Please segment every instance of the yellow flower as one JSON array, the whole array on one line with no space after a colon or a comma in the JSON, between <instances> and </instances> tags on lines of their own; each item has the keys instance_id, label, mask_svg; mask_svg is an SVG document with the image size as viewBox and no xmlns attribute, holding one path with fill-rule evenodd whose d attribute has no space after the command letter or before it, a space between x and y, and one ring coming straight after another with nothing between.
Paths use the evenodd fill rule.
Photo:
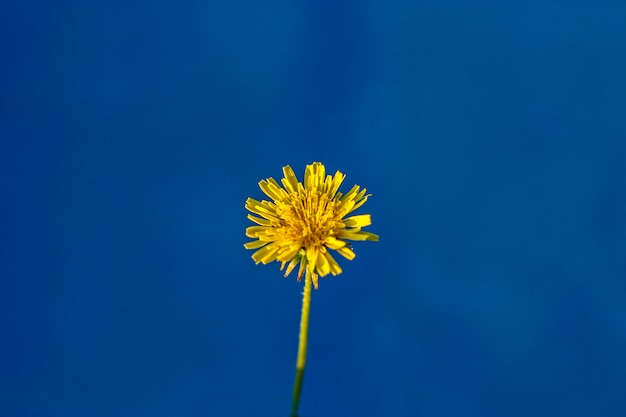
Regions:
<instances>
[{"instance_id":1,"label":"yellow flower","mask_svg":"<svg viewBox=\"0 0 626 417\"><path fill-rule=\"evenodd\" d=\"M337 191L346 176L338 171L333 176L325 174L325 167L320 161L306 166L303 185L298 179L290 166L283 167L284 176L281 180L283 187L271 177L259 182L260 189L274 201L259 201L248 197L245 208L258 216L248 214L248 218L258 225L246 228L246 236L257 239L243 245L248 249L258 249L252 256L255 262L266 264L275 260L281 263L281 271L288 262L285 277L299 264L298 280L300 280L305 268L311 275L314 287L318 289L318 276L337 275L343 271L328 250L333 249L350 261L356 256L346 240L365 240L378 241L379 236L360 229L371 224L371 218L369 214L346 216L364 204L367 200L366 189L356 185L345 195Z\"/></svg>"}]
</instances>

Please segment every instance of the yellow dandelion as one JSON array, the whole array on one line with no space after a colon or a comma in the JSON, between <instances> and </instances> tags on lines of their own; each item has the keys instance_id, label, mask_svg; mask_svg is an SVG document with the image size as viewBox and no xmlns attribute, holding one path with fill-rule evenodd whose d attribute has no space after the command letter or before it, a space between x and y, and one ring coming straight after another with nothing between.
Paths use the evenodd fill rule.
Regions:
<instances>
[{"instance_id":1,"label":"yellow dandelion","mask_svg":"<svg viewBox=\"0 0 626 417\"><path fill-rule=\"evenodd\" d=\"M338 190L346 175L338 171L333 176L325 174L325 166L318 161L306 166L303 185L298 179L290 166L283 167L284 176L281 180L282 186L272 178L260 181L258 186L272 201L247 199L245 206L251 213L247 217L257 225L246 228L246 236L257 239L243 245L248 249L256 249L252 257L256 263L281 262L281 271L286 267L285 278L299 263L298 282L306 270L304 287L296 370L290 417L297 417L306 359L312 284L317 289L319 276L336 275L343 271L329 251L334 250L350 261L356 256L346 240L367 240L378 241L378 235L360 230L372 223L369 214L347 216L367 202L366 189L356 185L345 195Z\"/></svg>"},{"instance_id":2,"label":"yellow dandelion","mask_svg":"<svg viewBox=\"0 0 626 417\"><path fill-rule=\"evenodd\" d=\"M318 276L337 275L343 271L329 250L333 250L349 260L354 259L355 254L347 240L365 240L378 241L379 237L375 234L360 230L371 224L371 216L367 214L347 216L360 207L367 201L366 189L355 185L345 195L337 191L345 178L344 174L338 171L333 176L325 174L325 166L318 161L306 166L303 183L299 182L294 172L290 166L283 167L284 178L281 179L282 186L272 178L260 181L259 185L261 189L272 201L247 199L245 206L251 213L247 217L257 225L246 228L246 236L257 239L243 245L248 249L258 249L252 256L255 262L265 264L275 261L281 262L281 271L286 267L285 278L299 263L298 281L302 276L305 269L310 276L314 287L318 289Z\"/></svg>"}]
</instances>

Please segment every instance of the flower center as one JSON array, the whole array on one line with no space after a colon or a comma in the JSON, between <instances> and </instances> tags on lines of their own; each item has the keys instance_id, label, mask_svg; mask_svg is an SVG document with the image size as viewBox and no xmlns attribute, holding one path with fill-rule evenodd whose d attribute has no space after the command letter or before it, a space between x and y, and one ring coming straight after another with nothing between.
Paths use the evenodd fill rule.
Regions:
<instances>
[{"instance_id":1,"label":"flower center","mask_svg":"<svg viewBox=\"0 0 626 417\"><path fill-rule=\"evenodd\" d=\"M305 190L304 193L290 193L287 201L277 204L277 213L280 218L280 229L285 238L295 243L304 248L320 248L328 237L333 235L333 229L335 228L336 220L335 201L329 199L328 195L315 190Z\"/></svg>"}]
</instances>

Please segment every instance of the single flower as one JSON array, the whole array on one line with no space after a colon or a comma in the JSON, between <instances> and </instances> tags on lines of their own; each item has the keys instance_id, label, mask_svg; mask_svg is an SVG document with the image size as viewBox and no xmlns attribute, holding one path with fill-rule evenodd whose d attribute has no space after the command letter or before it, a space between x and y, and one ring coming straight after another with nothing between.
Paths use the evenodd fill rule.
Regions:
<instances>
[{"instance_id":1,"label":"single flower","mask_svg":"<svg viewBox=\"0 0 626 417\"><path fill-rule=\"evenodd\" d=\"M346 176L338 171L333 176L325 174L325 166L318 161L306 166L303 185L298 179L290 166L283 167L284 178L281 179L282 186L272 178L259 182L260 189L273 201L247 199L245 206L252 214L248 214L248 218L258 225L246 228L246 236L256 239L243 245L248 249L257 249L252 257L256 263L266 264L275 260L281 263L281 271L286 267L285 278L299 264L298 280L300 280L305 269L311 276L314 287L318 289L318 276L337 275L343 271L329 251L333 250L350 261L356 256L347 240L365 240L378 241L378 235L360 229L371 224L371 216L367 214L347 216L367 201L366 189L355 185L345 195L337 191Z\"/></svg>"}]
</instances>

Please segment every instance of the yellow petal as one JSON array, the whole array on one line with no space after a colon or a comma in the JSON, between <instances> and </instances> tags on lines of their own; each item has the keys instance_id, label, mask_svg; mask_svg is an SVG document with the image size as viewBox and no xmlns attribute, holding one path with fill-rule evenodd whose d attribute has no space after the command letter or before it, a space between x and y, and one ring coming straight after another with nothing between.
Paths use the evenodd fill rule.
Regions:
<instances>
[{"instance_id":1,"label":"yellow petal","mask_svg":"<svg viewBox=\"0 0 626 417\"><path fill-rule=\"evenodd\" d=\"M371 215L367 214L362 214L364 215L358 215L346 218L343 221L347 227L362 227L371 225Z\"/></svg>"},{"instance_id":2,"label":"yellow petal","mask_svg":"<svg viewBox=\"0 0 626 417\"><path fill-rule=\"evenodd\" d=\"M248 213L247 218L250 220L259 225L264 226L271 226L271 221L266 219L259 218Z\"/></svg>"},{"instance_id":3,"label":"yellow petal","mask_svg":"<svg viewBox=\"0 0 626 417\"><path fill-rule=\"evenodd\" d=\"M288 261L292 259L296 256L300 249L300 247L298 246L287 246L278 254L277 259L280 261L284 262Z\"/></svg>"},{"instance_id":4,"label":"yellow petal","mask_svg":"<svg viewBox=\"0 0 626 417\"><path fill-rule=\"evenodd\" d=\"M315 267L316 272L321 276L327 276L331 269L328 261L324 255L324 253L320 253L317 258L316 262Z\"/></svg>"},{"instance_id":5,"label":"yellow petal","mask_svg":"<svg viewBox=\"0 0 626 417\"><path fill-rule=\"evenodd\" d=\"M319 162L313 162L315 163L306 166L305 170L304 187L308 190L320 189L323 184L323 182L325 175L325 168L323 164Z\"/></svg>"},{"instance_id":6,"label":"yellow petal","mask_svg":"<svg viewBox=\"0 0 626 417\"><path fill-rule=\"evenodd\" d=\"M354 195L355 197L359 191L360 187L361 186L355 185L354 185L350 191L346 194L341 197L340 201L342 202L346 202L354 199Z\"/></svg>"},{"instance_id":7,"label":"yellow petal","mask_svg":"<svg viewBox=\"0 0 626 417\"><path fill-rule=\"evenodd\" d=\"M298 181L296 176L292 168L288 165L283 167L283 171L284 177L281 181L286 189L290 192L296 192L298 188Z\"/></svg>"},{"instance_id":8,"label":"yellow petal","mask_svg":"<svg viewBox=\"0 0 626 417\"><path fill-rule=\"evenodd\" d=\"M354 199L357 201L363 198L364 198L366 192L366 188L363 188L357 195Z\"/></svg>"},{"instance_id":9,"label":"yellow petal","mask_svg":"<svg viewBox=\"0 0 626 417\"><path fill-rule=\"evenodd\" d=\"M342 241L331 236L328 236L323 244L330 249L336 250L346 245L346 242Z\"/></svg>"},{"instance_id":10,"label":"yellow petal","mask_svg":"<svg viewBox=\"0 0 626 417\"><path fill-rule=\"evenodd\" d=\"M373 233L367 232L359 232L368 235L367 239L365 240L370 241L374 241L378 242L379 240L379 235Z\"/></svg>"},{"instance_id":11,"label":"yellow petal","mask_svg":"<svg viewBox=\"0 0 626 417\"><path fill-rule=\"evenodd\" d=\"M331 198L335 196L337 192L338 189L345 178L346 176L339 171L336 171L335 175L334 176L331 189L329 190L329 194Z\"/></svg>"},{"instance_id":12,"label":"yellow petal","mask_svg":"<svg viewBox=\"0 0 626 417\"><path fill-rule=\"evenodd\" d=\"M254 253L252 256L256 264L261 263L266 264L275 259L275 254L279 248L275 246L270 244L263 247Z\"/></svg>"},{"instance_id":13,"label":"yellow petal","mask_svg":"<svg viewBox=\"0 0 626 417\"><path fill-rule=\"evenodd\" d=\"M350 248L346 246L337 250L338 253L343 256L347 259L349 260L353 260L354 259L356 255L354 253Z\"/></svg>"},{"instance_id":14,"label":"yellow petal","mask_svg":"<svg viewBox=\"0 0 626 417\"><path fill-rule=\"evenodd\" d=\"M319 253L317 249L311 248L307 248L306 251L306 258L307 264L311 264L312 268L316 265L317 259Z\"/></svg>"},{"instance_id":15,"label":"yellow petal","mask_svg":"<svg viewBox=\"0 0 626 417\"><path fill-rule=\"evenodd\" d=\"M256 249L266 245L268 242L266 241L256 240L244 244L244 247L247 249Z\"/></svg>"},{"instance_id":16,"label":"yellow petal","mask_svg":"<svg viewBox=\"0 0 626 417\"><path fill-rule=\"evenodd\" d=\"M358 241L378 241L378 235L371 233L358 230L344 230L339 233L338 236L341 239L346 239Z\"/></svg>"},{"instance_id":17,"label":"yellow petal","mask_svg":"<svg viewBox=\"0 0 626 417\"><path fill-rule=\"evenodd\" d=\"M356 210L364 204L368 199L368 198L371 194L363 197L359 200L357 200L353 207L348 211L348 213Z\"/></svg>"},{"instance_id":18,"label":"yellow petal","mask_svg":"<svg viewBox=\"0 0 626 417\"><path fill-rule=\"evenodd\" d=\"M329 252L327 252L323 254L329 264L330 268L330 273L333 275L337 275L341 273L342 271L341 267L339 265L334 258Z\"/></svg>"},{"instance_id":19,"label":"yellow petal","mask_svg":"<svg viewBox=\"0 0 626 417\"><path fill-rule=\"evenodd\" d=\"M270 220L279 220L276 213L275 208L276 207L265 201L260 202L251 198L248 198L244 207L251 212Z\"/></svg>"},{"instance_id":20,"label":"yellow petal","mask_svg":"<svg viewBox=\"0 0 626 417\"><path fill-rule=\"evenodd\" d=\"M271 244L267 246L259 250L262 250L266 248L267 248L267 250L262 257L260 261L264 264L270 263L276 259L276 254L280 248L275 246Z\"/></svg>"},{"instance_id":21,"label":"yellow petal","mask_svg":"<svg viewBox=\"0 0 626 417\"><path fill-rule=\"evenodd\" d=\"M272 177L267 180L263 180L258 183L260 188L264 193L275 201L279 201L286 197L286 193L276 182Z\"/></svg>"},{"instance_id":22,"label":"yellow petal","mask_svg":"<svg viewBox=\"0 0 626 417\"><path fill-rule=\"evenodd\" d=\"M247 228L246 229L246 236L252 238L256 237L261 234L262 234L270 228L263 226L251 226Z\"/></svg>"}]
</instances>

